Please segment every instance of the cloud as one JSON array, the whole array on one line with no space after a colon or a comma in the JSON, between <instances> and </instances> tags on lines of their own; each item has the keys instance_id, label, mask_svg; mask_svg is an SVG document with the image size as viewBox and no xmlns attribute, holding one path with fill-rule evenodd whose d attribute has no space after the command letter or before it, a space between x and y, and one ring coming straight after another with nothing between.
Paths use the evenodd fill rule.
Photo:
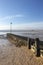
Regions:
<instances>
[{"instance_id":1,"label":"cloud","mask_svg":"<svg viewBox=\"0 0 43 65\"><path fill-rule=\"evenodd\" d=\"M12 22L12 29L17 30L32 30L39 29L43 29L43 22L34 22L30 23L26 23L16 24L18 23L14 24ZM5 30L9 29L10 31L10 25L5 24L7 25L1 25L0 23L0 30L7 29Z\"/></svg>"},{"instance_id":2,"label":"cloud","mask_svg":"<svg viewBox=\"0 0 43 65\"><path fill-rule=\"evenodd\" d=\"M0 25L0 30L5 30L10 29L10 26L8 25Z\"/></svg>"},{"instance_id":3,"label":"cloud","mask_svg":"<svg viewBox=\"0 0 43 65\"><path fill-rule=\"evenodd\" d=\"M9 19L10 20L11 19L23 17L25 16L18 14L17 15L7 16L0 18L0 20L5 20Z\"/></svg>"},{"instance_id":4,"label":"cloud","mask_svg":"<svg viewBox=\"0 0 43 65\"><path fill-rule=\"evenodd\" d=\"M22 30L26 29L24 30L35 29L43 29L43 22L34 22L30 23L27 23L17 24L12 28L17 29L24 29Z\"/></svg>"}]
</instances>

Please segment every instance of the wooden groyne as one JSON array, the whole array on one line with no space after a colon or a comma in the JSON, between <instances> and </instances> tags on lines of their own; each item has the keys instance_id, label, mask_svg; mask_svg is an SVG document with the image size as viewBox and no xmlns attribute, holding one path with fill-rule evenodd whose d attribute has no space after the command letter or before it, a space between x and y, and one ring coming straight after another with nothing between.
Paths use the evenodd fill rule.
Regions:
<instances>
[{"instance_id":1,"label":"wooden groyne","mask_svg":"<svg viewBox=\"0 0 43 65\"><path fill-rule=\"evenodd\" d=\"M21 46L23 45L28 46L28 49L34 48L32 49L35 51L35 55L38 57L42 56L41 55L41 52L43 52L43 41L42 41L38 38L33 39L35 38L30 38L26 37L13 34L8 33L7 36L7 38L9 38L13 40L16 46L22 47ZM16 44L15 42L16 40ZM33 46L33 47L32 48L32 46Z\"/></svg>"},{"instance_id":2,"label":"wooden groyne","mask_svg":"<svg viewBox=\"0 0 43 65\"><path fill-rule=\"evenodd\" d=\"M13 40L13 42L18 48L18 46L21 47L22 45L27 46L27 37L19 36L20 35L9 34L8 32L7 37L7 38Z\"/></svg>"},{"instance_id":3,"label":"wooden groyne","mask_svg":"<svg viewBox=\"0 0 43 65\"><path fill-rule=\"evenodd\" d=\"M17 35L8 33L7 36L7 37L11 37L9 36L13 37L17 37L24 40L27 40L27 37Z\"/></svg>"}]
</instances>

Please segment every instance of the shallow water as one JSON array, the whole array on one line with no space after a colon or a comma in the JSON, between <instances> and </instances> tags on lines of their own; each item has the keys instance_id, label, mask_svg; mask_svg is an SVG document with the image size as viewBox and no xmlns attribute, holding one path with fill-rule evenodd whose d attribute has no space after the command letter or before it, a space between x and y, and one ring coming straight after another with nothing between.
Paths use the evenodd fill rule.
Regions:
<instances>
[{"instance_id":1,"label":"shallow water","mask_svg":"<svg viewBox=\"0 0 43 65\"><path fill-rule=\"evenodd\" d=\"M43 31L34 31L30 30L32 31L14 31L16 32L12 31L11 33L14 34L26 37L36 38L40 38L38 39L43 40ZM11 32L8 31L4 31L6 32L0 32L0 35L6 35L6 34Z\"/></svg>"}]
</instances>

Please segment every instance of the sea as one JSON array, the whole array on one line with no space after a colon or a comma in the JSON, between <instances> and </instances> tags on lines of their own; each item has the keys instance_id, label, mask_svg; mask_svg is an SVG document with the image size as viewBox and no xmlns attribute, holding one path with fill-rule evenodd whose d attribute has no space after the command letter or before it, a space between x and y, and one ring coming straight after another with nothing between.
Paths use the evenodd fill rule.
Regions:
<instances>
[{"instance_id":1,"label":"sea","mask_svg":"<svg viewBox=\"0 0 43 65\"><path fill-rule=\"evenodd\" d=\"M38 39L43 40L43 30L11 30L13 31L7 30L0 30L0 36L3 35L7 36L5 35L8 33L10 33L21 36L32 38L40 38Z\"/></svg>"}]
</instances>

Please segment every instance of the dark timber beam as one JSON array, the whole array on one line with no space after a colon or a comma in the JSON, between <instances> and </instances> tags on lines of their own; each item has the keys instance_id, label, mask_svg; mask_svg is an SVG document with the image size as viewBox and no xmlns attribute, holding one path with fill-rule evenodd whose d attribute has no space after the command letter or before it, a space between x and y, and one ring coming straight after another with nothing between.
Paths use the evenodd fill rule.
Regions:
<instances>
[{"instance_id":1,"label":"dark timber beam","mask_svg":"<svg viewBox=\"0 0 43 65\"><path fill-rule=\"evenodd\" d=\"M28 38L28 49L31 49L31 38Z\"/></svg>"},{"instance_id":2,"label":"dark timber beam","mask_svg":"<svg viewBox=\"0 0 43 65\"><path fill-rule=\"evenodd\" d=\"M40 57L40 42L39 38L36 38L35 40L36 44L36 48L37 52L36 50L36 56L39 57Z\"/></svg>"}]
</instances>

